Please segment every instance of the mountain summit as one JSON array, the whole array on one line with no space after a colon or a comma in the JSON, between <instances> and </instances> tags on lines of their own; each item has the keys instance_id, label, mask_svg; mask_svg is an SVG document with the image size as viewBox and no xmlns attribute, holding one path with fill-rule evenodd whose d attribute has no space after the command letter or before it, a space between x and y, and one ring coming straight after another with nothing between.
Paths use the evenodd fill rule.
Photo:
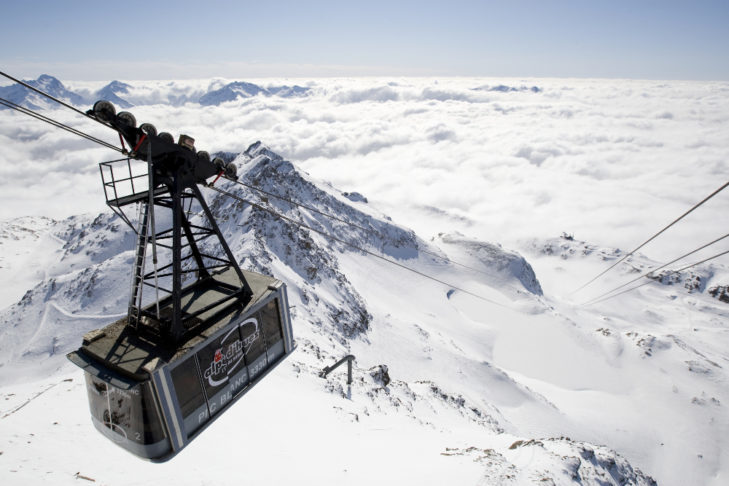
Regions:
<instances>
[{"instance_id":1,"label":"mountain summit","mask_svg":"<svg viewBox=\"0 0 729 486\"><path fill-rule=\"evenodd\" d=\"M129 93L130 85L119 81L114 80L95 93L96 100L104 100L112 102L114 105L124 109L128 109L134 106L133 104L120 97L119 95L125 95Z\"/></svg>"},{"instance_id":2,"label":"mountain summit","mask_svg":"<svg viewBox=\"0 0 729 486\"><path fill-rule=\"evenodd\" d=\"M30 109L37 110L43 108L56 108L60 106L39 94L23 86L16 84L0 87L0 97L7 99L12 102ZM66 88L61 81L54 77L46 74L43 74L35 80L23 80L29 85L65 102L75 106L82 107L86 102L82 96ZM0 109L7 108L0 105Z\"/></svg>"},{"instance_id":3,"label":"mountain summit","mask_svg":"<svg viewBox=\"0 0 729 486\"><path fill-rule=\"evenodd\" d=\"M265 88L252 83L238 81L229 83L222 87L208 92L199 99L199 103L204 106L219 105L226 102L253 97L258 95L273 96L288 98L306 95L310 88L298 86L272 86Z\"/></svg>"}]
</instances>

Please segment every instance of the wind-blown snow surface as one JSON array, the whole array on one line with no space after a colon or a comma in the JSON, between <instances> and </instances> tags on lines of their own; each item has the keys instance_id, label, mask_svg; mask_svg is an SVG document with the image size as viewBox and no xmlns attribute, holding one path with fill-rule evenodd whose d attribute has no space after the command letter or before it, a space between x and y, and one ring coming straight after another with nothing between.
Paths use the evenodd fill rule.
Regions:
<instances>
[{"instance_id":1,"label":"wind-blown snow surface","mask_svg":"<svg viewBox=\"0 0 729 486\"><path fill-rule=\"evenodd\" d=\"M487 298L491 303L422 277L245 204L211 192L209 202L233 251L246 268L276 275L288 284L298 351L171 462L157 466L137 460L102 437L90 424L82 376L63 356L77 345L81 334L124 313L133 234L109 214L56 221L34 218L16 219L3 236L2 245L15 244L20 258L3 263L3 276L13 274L35 253L52 254L42 272L26 278L27 293L0 314L0 429L0 477L5 485L44 481L66 485L90 478L101 484L238 484L243 481L270 484L654 484L724 484L729 470L726 455L729 428L727 380L727 304L711 296L707 289L729 281L724 266L704 266L611 303L583 309L561 301L548 288L614 260L620 253L567 238L524 241L523 254L456 234L442 234L428 242L390 220L361 199L315 180L259 143L237 158L243 180L351 222L354 227L227 182L223 188L344 240ZM321 379L317 372L349 352L357 356L353 385L347 386L343 370ZM653 263L636 256L618 270L616 278ZM540 270L549 276L550 286L539 283Z\"/></svg>"}]
</instances>

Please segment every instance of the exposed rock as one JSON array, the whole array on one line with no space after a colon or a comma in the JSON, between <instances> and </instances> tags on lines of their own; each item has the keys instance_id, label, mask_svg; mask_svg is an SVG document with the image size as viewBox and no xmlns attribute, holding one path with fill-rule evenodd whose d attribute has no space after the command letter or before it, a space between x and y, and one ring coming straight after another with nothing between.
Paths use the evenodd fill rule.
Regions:
<instances>
[{"instance_id":1,"label":"exposed rock","mask_svg":"<svg viewBox=\"0 0 729 486\"><path fill-rule=\"evenodd\" d=\"M729 303L729 286L723 286L719 285L717 286L711 287L708 291L709 294L720 301L725 303Z\"/></svg>"},{"instance_id":2,"label":"exposed rock","mask_svg":"<svg viewBox=\"0 0 729 486\"><path fill-rule=\"evenodd\" d=\"M603 486L657 486L656 481L638 469L632 467L628 461L616 452L604 447L576 441L567 438L517 440L505 451L500 452L493 449L480 449L476 447L460 448L448 448L441 454L445 456L462 456L471 457L473 461L483 465L483 484L518 484L527 479L536 484L561 485L573 484ZM526 463L512 462L512 456L521 449L528 449L531 459Z\"/></svg>"},{"instance_id":3,"label":"exposed rock","mask_svg":"<svg viewBox=\"0 0 729 486\"><path fill-rule=\"evenodd\" d=\"M369 369L369 374L375 381L377 383L384 387L386 387L391 381L389 374L387 365L378 365Z\"/></svg>"}]
</instances>

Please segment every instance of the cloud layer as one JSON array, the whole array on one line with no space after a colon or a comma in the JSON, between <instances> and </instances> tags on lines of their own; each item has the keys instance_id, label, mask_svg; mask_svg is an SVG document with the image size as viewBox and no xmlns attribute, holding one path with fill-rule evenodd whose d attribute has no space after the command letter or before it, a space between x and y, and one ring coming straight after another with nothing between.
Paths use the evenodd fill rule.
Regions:
<instances>
[{"instance_id":1,"label":"cloud layer","mask_svg":"<svg viewBox=\"0 0 729 486\"><path fill-rule=\"evenodd\" d=\"M306 96L287 98L257 96L212 106L187 103L173 107L168 100L224 86L229 80L130 82L129 96L137 121L154 123L160 131L193 135L200 150L241 151L258 139L314 175L346 191L358 191L396 220L426 235L455 230L490 241L511 241L537 236L555 236L564 231L607 245L630 249L729 179L729 83L551 79L381 79L368 79L254 80L260 86L300 85L310 88ZM33 120L5 111L0 114L1 219L35 213L56 217L78 212L104 210L97 163L114 157L114 153ZM718 236L729 227L729 193L721 194L669 234L663 244L652 249L656 257L697 246ZM114 143L115 135L62 110L53 110L52 116ZM68 83L72 89L92 91L107 83Z\"/></svg>"}]
</instances>

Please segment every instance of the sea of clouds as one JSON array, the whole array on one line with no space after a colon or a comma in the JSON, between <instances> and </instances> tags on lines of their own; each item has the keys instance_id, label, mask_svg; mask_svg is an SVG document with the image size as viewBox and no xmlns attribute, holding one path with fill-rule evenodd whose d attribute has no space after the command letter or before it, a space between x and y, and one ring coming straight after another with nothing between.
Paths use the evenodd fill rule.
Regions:
<instances>
[{"instance_id":1,"label":"sea of clouds","mask_svg":"<svg viewBox=\"0 0 729 486\"><path fill-rule=\"evenodd\" d=\"M122 97L136 106L130 109L139 122L151 122L161 131L194 136L198 150L239 152L258 139L320 180L327 181L343 191L357 191L399 223L413 228L425 237L453 230L488 241L512 243L534 237L551 237L566 232L578 238L629 250L729 180L729 82L714 82L553 79L406 78L357 78L349 79L245 79L261 86L296 84L310 88L305 97L254 96L210 107L190 101L230 80L162 81L125 81L133 87ZM77 213L105 211L97 163L119 157L114 152L27 117L3 109L0 114L0 219L33 214L58 218ZM645 251L654 258L665 259L694 248L725 233L729 227L729 189L721 193ZM49 116L118 145L115 133L66 109L48 111ZM90 93L107 83L63 82L72 90Z\"/></svg>"}]
</instances>

